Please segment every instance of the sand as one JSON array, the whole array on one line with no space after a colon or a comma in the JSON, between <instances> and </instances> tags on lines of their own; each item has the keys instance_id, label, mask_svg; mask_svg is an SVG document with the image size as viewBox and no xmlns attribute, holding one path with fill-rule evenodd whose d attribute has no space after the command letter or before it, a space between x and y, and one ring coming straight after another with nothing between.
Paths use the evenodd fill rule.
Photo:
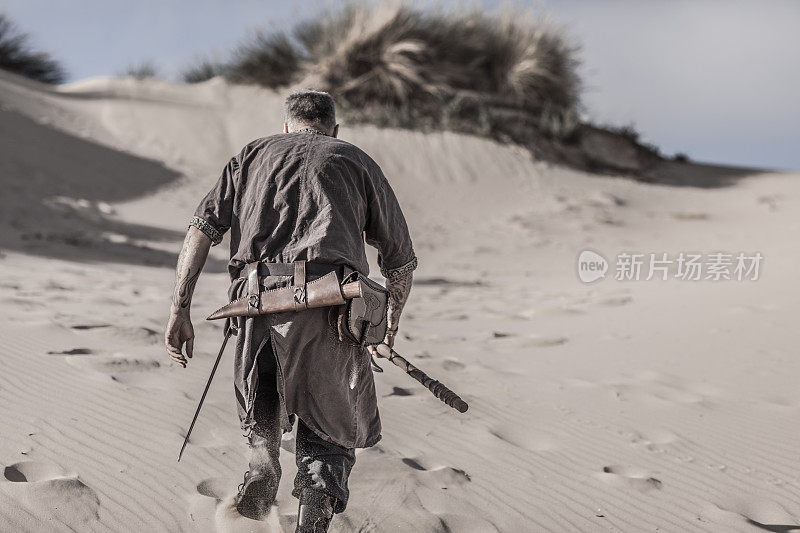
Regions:
<instances>
[{"instance_id":1,"label":"sand","mask_svg":"<svg viewBox=\"0 0 800 533\"><path fill-rule=\"evenodd\" d=\"M348 510L335 518L331 531L506 531L789 531L800 527L800 438L796 311L800 180L797 174L679 164L665 166L647 184L621 177L591 175L535 161L522 149L454 133L425 133L342 124L342 137L364 148L383 166L406 212L420 263L396 349L471 404L467 414L455 413L390 364L376 379L384 430L380 444L357 453ZM175 459L219 345L220 327L202 319L225 299L227 244L215 248L194 297L195 356L186 370L171 364L161 344L178 252L188 218L229 157L248 141L280 130L280 95L264 89L231 86L218 79L192 86L126 79L94 79L53 89L4 73L0 77L0 405L0 530L10 531L293 531L297 510L290 492L294 468L293 439L286 437L278 504L268 522L239 518L229 505L246 466L246 446L235 415L231 353L226 355L181 464ZM612 276L588 286L577 279L576 259L587 248L612 259L620 252L759 252L765 256L758 281L615 281ZM666 186L691 178L705 187Z\"/></svg>"}]
</instances>

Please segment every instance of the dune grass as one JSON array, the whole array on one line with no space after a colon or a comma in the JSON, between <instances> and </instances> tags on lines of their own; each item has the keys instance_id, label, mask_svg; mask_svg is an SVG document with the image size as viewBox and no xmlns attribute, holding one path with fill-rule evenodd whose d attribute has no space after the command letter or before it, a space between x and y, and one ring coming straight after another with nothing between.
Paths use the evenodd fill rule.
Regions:
<instances>
[{"instance_id":1,"label":"dune grass","mask_svg":"<svg viewBox=\"0 0 800 533\"><path fill-rule=\"evenodd\" d=\"M199 83L224 74L224 65L217 63L203 57L183 70L180 74L181 79L186 83Z\"/></svg>"},{"instance_id":2,"label":"dune grass","mask_svg":"<svg viewBox=\"0 0 800 533\"><path fill-rule=\"evenodd\" d=\"M230 80L240 83L253 83L268 87L275 88L288 85L297 79L302 71L303 52L285 33L273 33L257 32L253 37L240 45L235 52L233 60L225 67L225 74Z\"/></svg>"},{"instance_id":3,"label":"dune grass","mask_svg":"<svg viewBox=\"0 0 800 533\"><path fill-rule=\"evenodd\" d=\"M4 14L0 12L0 68L44 83L53 84L62 83L66 78L66 73L62 66L54 59L49 54L35 50L31 43L29 35L20 31L10 18Z\"/></svg>"},{"instance_id":4,"label":"dune grass","mask_svg":"<svg viewBox=\"0 0 800 533\"><path fill-rule=\"evenodd\" d=\"M450 9L425 7L388 0L382 3L354 1L330 8L288 30L260 31L241 43L229 61L204 69L198 64L195 79L220 74L237 83L252 83L275 89L309 87L330 92L336 100L339 118L350 123L370 123L386 127L447 130L477 135L526 147L537 158L596 172L641 173L663 157L656 147L642 142L634 129L596 126L581 120L581 80L579 74L579 48L571 42L564 30L545 17L518 9L490 12L456 6Z\"/></svg>"},{"instance_id":5,"label":"dune grass","mask_svg":"<svg viewBox=\"0 0 800 533\"><path fill-rule=\"evenodd\" d=\"M132 77L138 80L157 78L159 75L159 69L155 62L151 60L145 60L140 62L131 64L119 73L122 75Z\"/></svg>"},{"instance_id":6,"label":"dune grass","mask_svg":"<svg viewBox=\"0 0 800 533\"><path fill-rule=\"evenodd\" d=\"M297 24L291 32L259 32L239 46L230 61L213 71L239 83L253 83L273 88L296 85L311 86L331 93L345 118L391 126L443 128L505 138L524 143L532 136L544 134L567 140L577 127L580 90L577 51L557 25L526 12L512 11L490 14L475 10L423 10L397 3L374 4L349 3ZM205 74L213 72L198 65L189 71Z\"/></svg>"}]
</instances>

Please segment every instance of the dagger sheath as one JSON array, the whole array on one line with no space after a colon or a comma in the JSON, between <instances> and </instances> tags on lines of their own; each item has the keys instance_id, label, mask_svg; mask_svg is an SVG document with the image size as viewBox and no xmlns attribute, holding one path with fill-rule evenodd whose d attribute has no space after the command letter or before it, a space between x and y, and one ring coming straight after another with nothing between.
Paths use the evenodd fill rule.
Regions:
<instances>
[{"instance_id":1,"label":"dagger sheath","mask_svg":"<svg viewBox=\"0 0 800 533\"><path fill-rule=\"evenodd\" d=\"M301 286L289 286L262 291L257 294L248 294L233 301L217 310L206 319L213 320L238 316L253 316L290 311L300 311L313 308L342 305L349 299L361 297L361 284L357 281L340 285L336 273L332 272Z\"/></svg>"}]
</instances>

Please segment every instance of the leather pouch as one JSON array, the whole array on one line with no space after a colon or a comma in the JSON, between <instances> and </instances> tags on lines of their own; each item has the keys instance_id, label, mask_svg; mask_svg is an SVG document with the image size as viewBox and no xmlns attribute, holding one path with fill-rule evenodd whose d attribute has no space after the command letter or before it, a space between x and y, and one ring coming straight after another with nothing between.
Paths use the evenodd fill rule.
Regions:
<instances>
[{"instance_id":1,"label":"leather pouch","mask_svg":"<svg viewBox=\"0 0 800 533\"><path fill-rule=\"evenodd\" d=\"M388 291L378 283L357 272L352 272L343 280L343 284L355 281L359 283L360 295L331 310L331 321L335 322L340 341L362 346L368 346L380 344L384 340L387 330Z\"/></svg>"}]
</instances>

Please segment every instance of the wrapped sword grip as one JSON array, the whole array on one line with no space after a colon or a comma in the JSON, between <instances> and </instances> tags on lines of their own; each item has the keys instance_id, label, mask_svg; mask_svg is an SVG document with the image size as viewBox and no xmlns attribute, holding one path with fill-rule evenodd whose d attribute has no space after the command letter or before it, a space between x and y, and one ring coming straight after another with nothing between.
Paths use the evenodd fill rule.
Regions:
<instances>
[{"instance_id":1,"label":"wrapped sword grip","mask_svg":"<svg viewBox=\"0 0 800 533\"><path fill-rule=\"evenodd\" d=\"M468 404L465 402L455 393L446 386L437 380L432 379L419 369L415 368L407 373L418 381L424 386L437 398L449 406L462 413L468 411Z\"/></svg>"}]
</instances>

